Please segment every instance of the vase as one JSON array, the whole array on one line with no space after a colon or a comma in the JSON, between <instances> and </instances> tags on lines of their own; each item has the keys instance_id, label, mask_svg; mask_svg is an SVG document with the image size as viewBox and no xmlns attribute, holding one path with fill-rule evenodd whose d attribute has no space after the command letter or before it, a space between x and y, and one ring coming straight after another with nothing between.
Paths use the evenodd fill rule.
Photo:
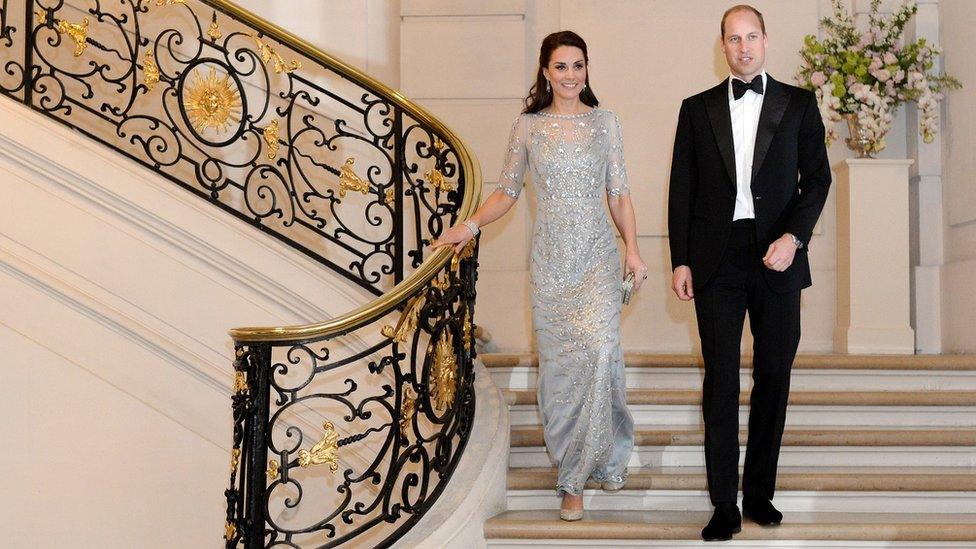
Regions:
<instances>
[{"instance_id":1,"label":"vase","mask_svg":"<svg viewBox=\"0 0 976 549\"><path fill-rule=\"evenodd\" d=\"M856 114L845 114L845 118L847 122L849 131L851 137L845 141L848 147L857 153L859 158L874 158L874 154L884 149L886 144L883 135L875 139L868 130L862 127Z\"/></svg>"}]
</instances>

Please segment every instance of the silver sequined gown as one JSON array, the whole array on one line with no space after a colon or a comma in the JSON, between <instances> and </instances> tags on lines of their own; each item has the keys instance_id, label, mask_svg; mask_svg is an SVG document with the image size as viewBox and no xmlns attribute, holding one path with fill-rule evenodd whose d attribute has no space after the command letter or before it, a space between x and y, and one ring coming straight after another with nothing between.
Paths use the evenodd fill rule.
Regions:
<instances>
[{"instance_id":1,"label":"silver sequined gown","mask_svg":"<svg viewBox=\"0 0 976 549\"><path fill-rule=\"evenodd\" d=\"M533 320L540 360L538 394L547 449L559 467L556 491L580 495L586 480L623 482L633 443L633 422L626 405L624 370L619 339L622 274L618 249L603 197L629 193L619 120L613 113L601 108L579 115L522 114L514 123L498 190L516 198L521 191L526 170L531 169L538 203L531 258Z\"/></svg>"}]
</instances>

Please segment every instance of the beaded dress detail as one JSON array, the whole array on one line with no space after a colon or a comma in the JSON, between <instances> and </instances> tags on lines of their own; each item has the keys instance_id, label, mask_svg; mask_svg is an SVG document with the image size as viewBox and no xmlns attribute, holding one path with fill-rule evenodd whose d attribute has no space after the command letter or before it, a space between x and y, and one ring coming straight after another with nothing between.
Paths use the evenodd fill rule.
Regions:
<instances>
[{"instance_id":1,"label":"beaded dress detail","mask_svg":"<svg viewBox=\"0 0 976 549\"><path fill-rule=\"evenodd\" d=\"M633 442L633 420L627 408L623 361L619 338L622 274L619 253L603 197L629 193L619 119L606 109L595 109L579 115L523 114L514 122L498 190L516 199L521 192L526 171L530 169L537 196L536 221L532 244L530 275L532 284L533 322L539 354L538 398L548 452L559 467L556 491L579 495L589 477L599 481L624 482Z\"/></svg>"}]
</instances>

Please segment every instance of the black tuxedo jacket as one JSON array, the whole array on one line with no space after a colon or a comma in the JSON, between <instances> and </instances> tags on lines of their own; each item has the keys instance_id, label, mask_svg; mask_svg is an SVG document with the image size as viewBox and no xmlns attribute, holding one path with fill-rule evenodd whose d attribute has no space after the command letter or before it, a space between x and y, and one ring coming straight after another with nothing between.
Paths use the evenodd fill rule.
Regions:
<instances>
[{"instance_id":1,"label":"black tuxedo jacket","mask_svg":"<svg viewBox=\"0 0 976 549\"><path fill-rule=\"evenodd\" d=\"M791 233L804 243L790 267L781 273L763 268L765 279L772 290L778 292L794 291L812 285L807 252L812 232L826 200L831 177L824 139L825 132L814 93L807 90L778 82L767 74L767 82L756 134L751 182L759 253L764 254L770 243L786 233ZM679 115L670 176L669 203L669 232L672 269L685 264L691 268L694 287L699 288L707 284L723 257L731 230L736 194L735 156L728 96L728 79L721 84L684 100Z\"/></svg>"}]
</instances>

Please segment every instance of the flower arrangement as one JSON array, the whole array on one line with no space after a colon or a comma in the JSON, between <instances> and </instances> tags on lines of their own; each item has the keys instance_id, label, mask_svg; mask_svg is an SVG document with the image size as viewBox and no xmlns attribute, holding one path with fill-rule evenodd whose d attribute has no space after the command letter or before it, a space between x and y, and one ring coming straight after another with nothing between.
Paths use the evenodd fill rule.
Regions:
<instances>
[{"instance_id":1,"label":"flower arrangement","mask_svg":"<svg viewBox=\"0 0 976 549\"><path fill-rule=\"evenodd\" d=\"M838 138L835 123L847 117L851 127L852 137L866 156L885 148L884 137L889 129L895 109L904 102L913 101L918 104L920 133L926 143L930 143L938 129L938 106L946 91L961 88L960 81L947 74L932 74L933 63L942 50L922 38L906 45L903 36L905 26L917 12L917 4L908 0L887 19L878 13L881 0L871 0L867 32L860 32L853 17L839 0L833 0L833 17L825 17L820 25L825 37L820 41L813 35L807 35L800 52L803 62L796 75L797 83L815 92L827 132L827 144Z\"/></svg>"}]
</instances>

